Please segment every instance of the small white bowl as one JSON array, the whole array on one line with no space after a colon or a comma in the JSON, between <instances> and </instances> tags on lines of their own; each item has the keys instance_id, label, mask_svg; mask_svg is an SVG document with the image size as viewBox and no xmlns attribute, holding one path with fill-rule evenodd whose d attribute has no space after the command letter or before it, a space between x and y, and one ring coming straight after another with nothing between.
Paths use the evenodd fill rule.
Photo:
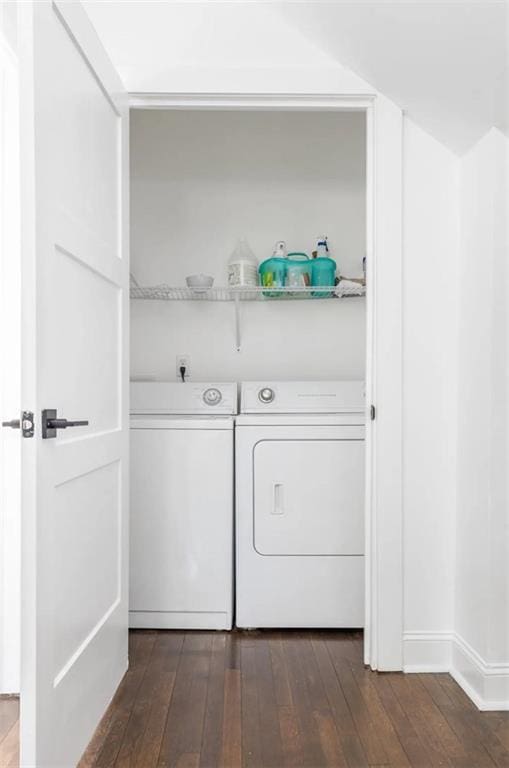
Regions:
<instances>
[{"instance_id":1,"label":"small white bowl","mask_svg":"<svg viewBox=\"0 0 509 768\"><path fill-rule=\"evenodd\" d=\"M211 288L215 279L211 276L200 273L200 274L191 275L186 277L186 282L187 286L197 292L204 292Z\"/></svg>"}]
</instances>

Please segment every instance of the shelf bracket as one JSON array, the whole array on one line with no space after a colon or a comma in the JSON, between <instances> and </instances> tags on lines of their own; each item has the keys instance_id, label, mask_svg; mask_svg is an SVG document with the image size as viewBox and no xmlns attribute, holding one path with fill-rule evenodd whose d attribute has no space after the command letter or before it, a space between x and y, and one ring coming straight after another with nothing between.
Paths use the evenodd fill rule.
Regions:
<instances>
[{"instance_id":1,"label":"shelf bracket","mask_svg":"<svg viewBox=\"0 0 509 768\"><path fill-rule=\"evenodd\" d=\"M237 352L240 352L241 348L241 340L240 317L240 297L237 291L234 294L235 324L236 346Z\"/></svg>"}]
</instances>

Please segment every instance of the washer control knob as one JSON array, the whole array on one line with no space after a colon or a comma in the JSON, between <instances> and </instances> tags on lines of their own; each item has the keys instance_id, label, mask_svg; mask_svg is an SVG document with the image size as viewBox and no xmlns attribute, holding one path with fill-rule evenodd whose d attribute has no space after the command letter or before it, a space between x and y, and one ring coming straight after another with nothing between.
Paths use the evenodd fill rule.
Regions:
<instances>
[{"instance_id":1,"label":"washer control knob","mask_svg":"<svg viewBox=\"0 0 509 768\"><path fill-rule=\"evenodd\" d=\"M203 400L206 405L213 406L218 405L222 399L222 395L220 390L216 388L209 388L204 391L203 396Z\"/></svg>"},{"instance_id":2,"label":"washer control knob","mask_svg":"<svg viewBox=\"0 0 509 768\"><path fill-rule=\"evenodd\" d=\"M258 396L260 401L265 404L268 404L274 401L275 397L275 391L268 387L265 387L259 391Z\"/></svg>"}]
</instances>

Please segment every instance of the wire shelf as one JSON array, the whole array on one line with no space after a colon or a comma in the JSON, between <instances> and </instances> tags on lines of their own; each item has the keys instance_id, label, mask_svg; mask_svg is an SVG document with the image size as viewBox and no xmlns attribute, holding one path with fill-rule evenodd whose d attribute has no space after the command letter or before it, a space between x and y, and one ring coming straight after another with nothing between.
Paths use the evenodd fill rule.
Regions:
<instances>
[{"instance_id":1,"label":"wire shelf","mask_svg":"<svg viewBox=\"0 0 509 768\"><path fill-rule=\"evenodd\" d=\"M163 284L150 287L140 286L131 275L130 298L136 300L197 301L232 302L235 310L235 338L237 351L241 350L241 320L240 303L247 301L301 300L305 299L318 300L364 296L366 291L365 286L352 281L342 280L335 286L292 287L288 286L279 288L273 287L212 287L204 290L185 287L176 287Z\"/></svg>"},{"instance_id":2,"label":"wire shelf","mask_svg":"<svg viewBox=\"0 0 509 768\"><path fill-rule=\"evenodd\" d=\"M131 285L130 290L130 299L177 301L181 300L206 301L240 301L310 299L325 299L342 298L365 295L365 286L358 284L353 285L349 280L347 285L343 285L341 280L337 286L290 287L273 288L263 287L214 287L204 290L185 287L176 287L163 284L151 287L146 287Z\"/></svg>"}]
</instances>

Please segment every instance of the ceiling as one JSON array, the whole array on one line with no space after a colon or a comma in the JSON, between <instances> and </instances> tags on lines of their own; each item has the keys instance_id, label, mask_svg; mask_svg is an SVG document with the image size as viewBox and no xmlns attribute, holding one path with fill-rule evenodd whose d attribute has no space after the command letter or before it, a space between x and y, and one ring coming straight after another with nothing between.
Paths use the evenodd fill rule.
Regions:
<instances>
[{"instance_id":1,"label":"ceiling","mask_svg":"<svg viewBox=\"0 0 509 768\"><path fill-rule=\"evenodd\" d=\"M466 149L494 125L507 133L509 128L508 101L508 6L505 1L491 2L480 0L473 2L472 1L424 2L288 3L280 6L283 15L337 61L345 64L407 111L420 125L451 148L460 153Z\"/></svg>"},{"instance_id":2,"label":"ceiling","mask_svg":"<svg viewBox=\"0 0 509 768\"><path fill-rule=\"evenodd\" d=\"M205 91L214 80L211 73L235 72L240 84L244 73L254 71L311 70L318 73L346 67L397 103L422 127L459 155L493 126L509 132L508 20L509 5L505 0L396 0L319 1L272 2L233 0L229 2L210 0L206 2L159 0L85 0L84 5L128 91L158 91L170 72L172 85L189 72L201 73Z\"/></svg>"}]
</instances>

